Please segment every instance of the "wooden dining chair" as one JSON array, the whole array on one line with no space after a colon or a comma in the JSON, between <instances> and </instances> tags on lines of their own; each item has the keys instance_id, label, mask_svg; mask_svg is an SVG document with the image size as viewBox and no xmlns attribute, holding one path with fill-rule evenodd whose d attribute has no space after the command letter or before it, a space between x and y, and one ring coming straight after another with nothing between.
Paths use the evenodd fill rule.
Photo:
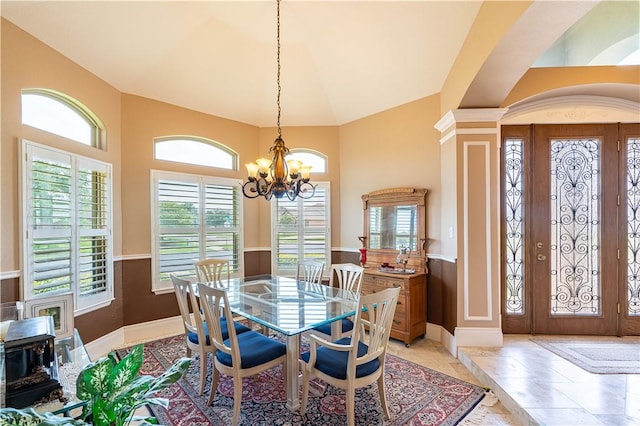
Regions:
<instances>
[{"instance_id":1,"label":"wooden dining chair","mask_svg":"<svg viewBox=\"0 0 640 426\"><path fill-rule=\"evenodd\" d=\"M212 282L225 284L225 278L227 285L230 279L230 265L228 259L211 258L207 258L195 262L197 278L198 282Z\"/></svg>"},{"instance_id":2,"label":"wooden dining chair","mask_svg":"<svg viewBox=\"0 0 640 426\"><path fill-rule=\"evenodd\" d=\"M332 265L329 285L337 287L343 290L347 290L360 293L364 268L360 266L350 263ZM321 333L331 338L331 340L337 340L345 336L350 335L353 329L353 321L349 318L344 318L340 327L339 325L337 335L333 335L332 330L332 324L326 324L313 328L311 333Z\"/></svg>"},{"instance_id":3,"label":"wooden dining chair","mask_svg":"<svg viewBox=\"0 0 640 426\"><path fill-rule=\"evenodd\" d=\"M322 280L323 273L325 265L324 262L319 261L310 259L304 259L298 263L297 267L297 271L296 280L316 284L321 284Z\"/></svg>"},{"instance_id":4,"label":"wooden dining chair","mask_svg":"<svg viewBox=\"0 0 640 426\"><path fill-rule=\"evenodd\" d=\"M208 370L208 354L214 352L214 348L211 343L208 330L205 323L198 299L193 290L193 285L190 281L179 278L172 274L170 277L174 286L175 292L185 331L186 343L187 348L186 353L187 357L191 357L193 352L198 353L200 358L200 396L204 391L204 386ZM251 330L248 327L233 321L235 333L240 334ZM228 328L226 318L223 322L223 335L228 339Z\"/></svg>"},{"instance_id":5,"label":"wooden dining chair","mask_svg":"<svg viewBox=\"0 0 640 426\"><path fill-rule=\"evenodd\" d=\"M384 362L400 288L395 287L360 297L355 317L353 334L349 337L345 337L335 342L330 342L316 335L310 335L310 350L302 354L299 361L302 372L302 392L301 413L304 417L308 401L309 383L312 376L319 378L327 383L345 390L347 413L347 425L353 426L355 419L355 389L377 382L378 391L384 413L388 420L390 416L386 401L384 379Z\"/></svg>"},{"instance_id":6,"label":"wooden dining chair","mask_svg":"<svg viewBox=\"0 0 640 426\"><path fill-rule=\"evenodd\" d=\"M282 386L286 383L286 345L253 330L238 335L233 328L229 330L228 339L223 336L221 318L232 321L232 316L226 291L225 289L211 287L199 282L198 289L211 342L215 349L212 378L209 397L207 405L211 405L216 392L220 372L233 377L234 394L233 425L238 424L242 399L242 378L252 376L281 364L283 365L284 382ZM216 315L220 311L224 312L222 316Z\"/></svg>"}]
</instances>

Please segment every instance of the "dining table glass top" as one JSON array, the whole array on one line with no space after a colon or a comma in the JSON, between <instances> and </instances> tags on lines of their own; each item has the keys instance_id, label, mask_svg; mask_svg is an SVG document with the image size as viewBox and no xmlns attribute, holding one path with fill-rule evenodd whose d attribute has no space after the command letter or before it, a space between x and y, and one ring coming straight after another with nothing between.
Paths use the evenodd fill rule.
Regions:
<instances>
[{"instance_id":1,"label":"dining table glass top","mask_svg":"<svg viewBox=\"0 0 640 426\"><path fill-rule=\"evenodd\" d=\"M268 275L260 275L243 278L233 278L229 280L227 289L226 281L221 285L226 288L231 311L246 318L286 335L295 335L321 325L354 315L358 300L358 293L324 285L301 281L288 277Z\"/></svg>"}]
</instances>

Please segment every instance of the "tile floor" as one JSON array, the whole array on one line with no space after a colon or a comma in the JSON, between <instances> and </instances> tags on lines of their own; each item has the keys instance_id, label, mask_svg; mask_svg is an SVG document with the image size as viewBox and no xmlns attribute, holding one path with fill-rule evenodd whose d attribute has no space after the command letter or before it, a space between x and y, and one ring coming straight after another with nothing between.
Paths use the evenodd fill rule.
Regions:
<instances>
[{"instance_id":1,"label":"tile floor","mask_svg":"<svg viewBox=\"0 0 640 426\"><path fill-rule=\"evenodd\" d=\"M529 340L529 335L505 335L503 347L493 348L459 348L459 359L452 357L442 345L434 341L423 339L416 340L410 348L405 348L401 342L390 341L389 352L414 362L470 382L490 387L500 401L494 405L479 407L477 415L469 419L467 424L487 426L494 425L604 425L611 426L640 425L640 374L591 374ZM625 339L640 343L640 338L633 337Z\"/></svg>"}]
</instances>

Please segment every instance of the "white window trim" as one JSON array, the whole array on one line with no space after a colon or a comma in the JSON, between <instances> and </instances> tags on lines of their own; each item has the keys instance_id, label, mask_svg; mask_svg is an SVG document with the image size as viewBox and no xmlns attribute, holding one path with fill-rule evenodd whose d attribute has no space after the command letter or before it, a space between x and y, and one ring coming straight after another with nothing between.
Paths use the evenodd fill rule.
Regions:
<instances>
[{"instance_id":1,"label":"white window trim","mask_svg":"<svg viewBox=\"0 0 640 426\"><path fill-rule=\"evenodd\" d=\"M151 289L154 294L165 294L174 292L174 287L170 280L161 281L159 275L159 265L158 261L159 251L159 244L158 231L159 227L157 211L158 207L157 202L157 184L159 180L166 179L173 179L191 182L202 183L213 183L233 186L237 186L241 192L242 181L238 179L217 177L213 176L155 170L152 169L150 178L151 210L151 240L152 254L151 258L152 274L152 284ZM243 203L241 199L238 207L239 221L238 249L239 255L237 276L244 277L244 262L243 255L244 251L243 222Z\"/></svg>"},{"instance_id":2,"label":"white window trim","mask_svg":"<svg viewBox=\"0 0 640 426\"><path fill-rule=\"evenodd\" d=\"M326 258L325 267L323 271L323 277L325 278L329 277L331 260L331 195L330 182L326 181L322 181L318 182L312 182L312 184L324 187L327 191L326 202L326 210L325 214L327 226L326 229L326 239L325 256ZM277 202L272 200L271 205L271 270L274 275L295 276L298 271L285 269L281 270L278 268L277 255L277 228L275 219L278 213L277 210Z\"/></svg>"},{"instance_id":3,"label":"white window trim","mask_svg":"<svg viewBox=\"0 0 640 426\"><path fill-rule=\"evenodd\" d=\"M21 190L20 196L21 200L20 222L21 248L21 284L20 288L22 300L28 300L40 297L49 297L54 294L34 297L32 283L29 278L32 273L32 267L29 261L31 250L29 227L31 219L31 214L29 198L31 178L29 172L31 170L29 152L35 150L47 151L50 158L58 157L71 160L76 168L78 163L87 162L104 166L107 172L107 229L106 233L108 242L107 253L107 283L106 294L95 297L95 300L85 306L79 307L77 289L80 281L75 281L71 284L74 297L74 315L78 316L110 305L114 298L113 249L113 230L112 226L113 212L112 169L111 164L54 148L21 138L19 153L21 161L19 161L19 186ZM74 270L78 270L77 264L79 259L77 245L72 250L72 257L74 264ZM73 240L78 234L78 229L72 229Z\"/></svg>"}]
</instances>

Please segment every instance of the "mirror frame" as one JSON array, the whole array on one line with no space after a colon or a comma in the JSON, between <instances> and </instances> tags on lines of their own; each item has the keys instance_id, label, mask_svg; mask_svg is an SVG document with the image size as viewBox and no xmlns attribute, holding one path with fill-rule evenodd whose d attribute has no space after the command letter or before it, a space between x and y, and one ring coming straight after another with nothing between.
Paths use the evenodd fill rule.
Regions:
<instances>
[{"instance_id":1,"label":"mirror frame","mask_svg":"<svg viewBox=\"0 0 640 426\"><path fill-rule=\"evenodd\" d=\"M417 242L417 252L411 252L409 262L407 266L420 270L425 269L426 244L427 240L426 233L427 220L426 215L426 199L428 190L423 188L400 187L398 188L391 188L375 191L362 195L364 214L364 221L363 236L359 237L364 246L367 250L367 262L377 266L384 262L394 263L399 250L391 249L371 249L369 246L370 236L369 227L370 207L377 207L407 205L414 205L417 207L418 219Z\"/></svg>"}]
</instances>

